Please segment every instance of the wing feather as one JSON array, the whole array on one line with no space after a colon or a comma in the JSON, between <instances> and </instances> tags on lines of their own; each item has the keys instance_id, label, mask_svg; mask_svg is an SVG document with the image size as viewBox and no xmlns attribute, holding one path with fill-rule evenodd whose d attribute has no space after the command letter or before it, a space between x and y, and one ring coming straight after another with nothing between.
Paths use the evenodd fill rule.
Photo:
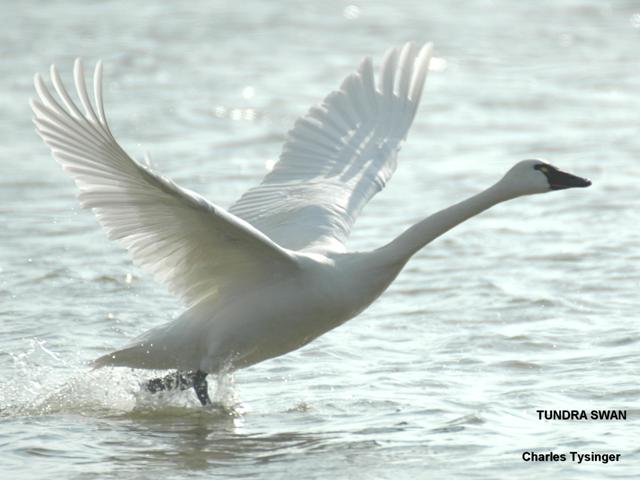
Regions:
<instances>
[{"instance_id":1,"label":"wing feather","mask_svg":"<svg viewBox=\"0 0 640 480\"><path fill-rule=\"evenodd\" d=\"M377 88L371 59L367 57L360 64L356 72L346 77L338 90L330 93L319 106L312 107L306 115L297 121L289 134L278 161L259 186L248 190L229 210L249 222L280 245L294 250L341 251L358 214L371 197L385 186L395 170L397 153L414 119L427 73L431 52L431 44L419 48L413 43L407 43L403 47L389 50L383 60Z\"/></svg>"},{"instance_id":2,"label":"wing feather","mask_svg":"<svg viewBox=\"0 0 640 480\"><path fill-rule=\"evenodd\" d=\"M40 76L36 75L34 83L39 99L31 101L36 129L65 171L71 175L79 190L78 198L83 207L92 209L110 238L118 241L128 249L134 261L190 305L260 279L295 269L297 265L294 255L274 242L250 224L137 162L126 154L114 138L106 120L102 92L102 63L97 63L93 80L95 108L91 101L86 86L82 64L78 59L74 66L75 87L82 109L71 99L54 65L49 72L57 100Z\"/></svg>"}]
</instances>

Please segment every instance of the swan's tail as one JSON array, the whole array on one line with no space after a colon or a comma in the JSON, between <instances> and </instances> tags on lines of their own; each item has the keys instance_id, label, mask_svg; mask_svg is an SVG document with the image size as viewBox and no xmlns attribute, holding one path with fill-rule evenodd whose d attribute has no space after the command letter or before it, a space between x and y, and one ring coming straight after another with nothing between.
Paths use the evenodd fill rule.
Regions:
<instances>
[{"instance_id":1,"label":"swan's tail","mask_svg":"<svg viewBox=\"0 0 640 480\"><path fill-rule=\"evenodd\" d=\"M149 346L144 343L130 346L102 356L95 360L92 364L93 369L96 369L108 366L117 367L126 367L144 369L156 369L160 370L177 368L175 362L170 356L164 355L158 355L157 349Z\"/></svg>"},{"instance_id":2,"label":"swan's tail","mask_svg":"<svg viewBox=\"0 0 640 480\"><path fill-rule=\"evenodd\" d=\"M123 348L102 356L95 360L92 365L94 369L107 366L162 370L169 369L184 371L197 371L201 369L201 363L207 355L207 334L211 326L211 305L202 303L182 313L178 318L147 331Z\"/></svg>"},{"instance_id":3,"label":"swan's tail","mask_svg":"<svg viewBox=\"0 0 640 480\"><path fill-rule=\"evenodd\" d=\"M152 354L152 350L147 348L145 343L140 344L127 347L102 356L92 362L92 368L96 369L108 366L117 367L125 367L145 369L167 369L176 368L175 365L160 361L157 355ZM162 367L163 362L168 364Z\"/></svg>"},{"instance_id":4,"label":"swan's tail","mask_svg":"<svg viewBox=\"0 0 640 480\"><path fill-rule=\"evenodd\" d=\"M175 320L173 322L151 329L123 348L101 356L91 364L94 369L101 368L105 366L160 370L175 369L183 371L196 371L200 369L200 363L202 354L201 339L196 336L185 334L192 332L174 331L180 329L181 324Z\"/></svg>"}]
</instances>

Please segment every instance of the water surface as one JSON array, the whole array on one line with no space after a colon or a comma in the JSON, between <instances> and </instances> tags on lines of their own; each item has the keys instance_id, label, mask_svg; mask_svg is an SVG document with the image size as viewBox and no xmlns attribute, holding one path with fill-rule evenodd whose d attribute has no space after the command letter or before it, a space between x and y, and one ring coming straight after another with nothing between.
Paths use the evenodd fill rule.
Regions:
<instances>
[{"instance_id":1,"label":"water surface","mask_svg":"<svg viewBox=\"0 0 640 480\"><path fill-rule=\"evenodd\" d=\"M638 285L639 274L640 82L639 70L640 8L636 2L570 1L337 2L242 2L227 6L198 0L170 5L137 5L118 0L98 3L4 2L0 45L0 224L0 471L15 478L279 478L634 478L640 468ZM125 252L107 240L90 212L78 210L74 187L33 132L27 100L33 94L31 77L54 61L69 80L73 58L82 55L89 66L101 57L105 64L105 103L114 134L129 153L139 158L148 151L156 168L220 205L228 205L263 176L295 118L341 82L365 54L379 59L386 48L411 39L435 42L437 59L397 173L387 190L373 200L356 225L349 248L366 249L381 245L418 219L489 186L518 159L540 157L593 180L593 188L520 199L498 207L457 228L418 254L378 303L357 318L298 351L223 379L217 395L225 408L203 412L192 393L154 398L141 394L138 385L150 374L119 369L90 372L87 362L180 313L180 304L130 262ZM626 422L539 422L536 409L628 409ZM525 451L621 452L617 464L525 463L520 456Z\"/></svg>"}]
</instances>

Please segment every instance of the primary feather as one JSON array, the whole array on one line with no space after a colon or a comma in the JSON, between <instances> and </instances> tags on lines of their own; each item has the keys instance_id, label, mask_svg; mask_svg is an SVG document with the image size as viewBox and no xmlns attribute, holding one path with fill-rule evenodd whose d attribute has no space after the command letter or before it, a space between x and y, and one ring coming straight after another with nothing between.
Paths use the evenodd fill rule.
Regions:
<instances>
[{"instance_id":1,"label":"primary feather","mask_svg":"<svg viewBox=\"0 0 640 480\"><path fill-rule=\"evenodd\" d=\"M249 222L281 246L295 250L313 250L322 253L345 250L344 244L359 213L369 200L386 185L396 168L396 155L413 121L423 88L431 55L431 44L426 45L420 49L413 43L407 43L400 49L392 49L386 55L381 68L379 86L375 85L372 62L368 57L361 64L358 71L345 78L340 89L329 94L319 106L312 107L306 115L298 120L288 136L279 160L259 185L246 192L228 211Z\"/></svg>"},{"instance_id":2,"label":"primary feather","mask_svg":"<svg viewBox=\"0 0 640 480\"><path fill-rule=\"evenodd\" d=\"M71 175L79 189L79 201L84 208L91 208L111 239L117 240L128 249L135 263L152 274L188 305L193 305L207 298L214 298L223 292L265 277L277 266L279 271L296 268L291 254L248 223L135 161L118 144L110 132L102 104L101 63L97 65L94 77L96 112L88 98L81 61L77 60L74 67L74 76L82 111L77 107L65 89L55 68L51 67L51 77L54 88L64 107L56 100L39 75L34 78L39 100L32 100L36 129L65 171Z\"/></svg>"}]
</instances>

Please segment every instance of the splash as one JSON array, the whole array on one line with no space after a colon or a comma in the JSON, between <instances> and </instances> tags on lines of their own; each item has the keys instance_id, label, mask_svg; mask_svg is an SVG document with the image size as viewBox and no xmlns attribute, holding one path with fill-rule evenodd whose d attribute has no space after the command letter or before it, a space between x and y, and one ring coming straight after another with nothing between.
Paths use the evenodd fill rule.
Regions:
<instances>
[{"instance_id":1,"label":"splash","mask_svg":"<svg viewBox=\"0 0 640 480\"><path fill-rule=\"evenodd\" d=\"M10 355L12 364L11 375L0 382L0 417L31 416L70 414L102 417L124 415L170 415L185 414L195 411L225 416L238 417L244 413L244 407L237 400L232 373L224 371L214 377L215 391L212 408L202 409L192 389L184 391L169 391L152 394L141 387L150 378L167 373L158 371L145 371L117 368L90 369L77 359L66 359L58 355L48 347L46 341L31 338L25 351Z\"/></svg>"}]
</instances>

